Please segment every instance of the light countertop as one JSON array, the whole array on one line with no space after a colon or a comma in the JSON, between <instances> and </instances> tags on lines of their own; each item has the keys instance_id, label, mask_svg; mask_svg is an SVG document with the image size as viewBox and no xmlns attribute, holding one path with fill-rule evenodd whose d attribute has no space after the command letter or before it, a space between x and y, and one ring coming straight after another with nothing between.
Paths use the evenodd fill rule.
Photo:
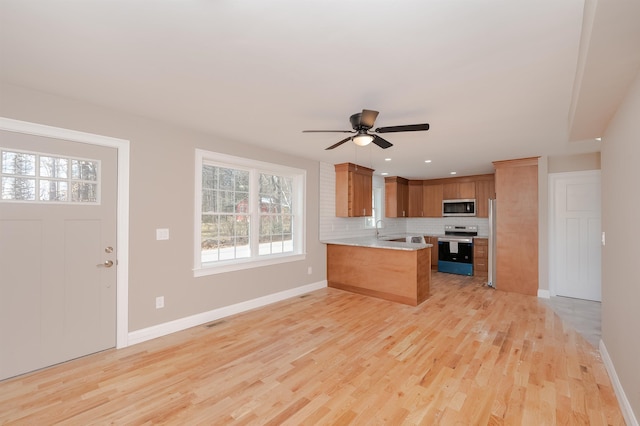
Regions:
<instances>
[{"instance_id":1,"label":"light countertop","mask_svg":"<svg viewBox=\"0 0 640 426\"><path fill-rule=\"evenodd\" d=\"M338 239L323 240L322 243L328 244L345 245L373 248L392 249L396 250L415 251L434 246L432 244L416 243L410 243L390 240L397 239L406 238L406 236L414 236L417 234L394 234L392 235L382 235L377 238L375 236L367 237L358 237Z\"/></svg>"}]
</instances>

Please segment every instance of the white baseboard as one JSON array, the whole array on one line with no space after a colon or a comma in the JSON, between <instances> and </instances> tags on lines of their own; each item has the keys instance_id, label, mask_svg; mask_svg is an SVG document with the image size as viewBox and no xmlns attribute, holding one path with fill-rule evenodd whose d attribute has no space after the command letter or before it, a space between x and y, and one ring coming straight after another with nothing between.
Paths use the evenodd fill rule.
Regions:
<instances>
[{"instance_id":1,"label":"white baseboard","mask_svg":"<svg viewBox=\"0 0 640 426\"><path fill-rule=\"evenodd\" d=\"M129 346L189 328L253 309L294 297L327 287L327 280L318 282L299 287L231 305L161 324L128 333L128 344Z\"/></svg>"},{"instance_id":2,"label":"white baseboard","mask_svg":"<svg viewBox=\"0 0 640 426\"><path fill-rule=\"evenodd\" d=\"M603 340L600 340L599 345L599 349L606 369L611 380L614 391L618 400L619 405L626 423L628 426L639 426L638 421L633 411L619 380L612 361L609 355Z\"/></svg>"},{"instance_id":3,"label":"white baseboard","mask_svg":"<svg viewBox=\"0 0 640 426\"><path fill-rule=\"evenodd\" d=\"M538 289L538 298L541 298L550 299L550 291L548 290L542 289Z\"/></svg>"}]
</instances>

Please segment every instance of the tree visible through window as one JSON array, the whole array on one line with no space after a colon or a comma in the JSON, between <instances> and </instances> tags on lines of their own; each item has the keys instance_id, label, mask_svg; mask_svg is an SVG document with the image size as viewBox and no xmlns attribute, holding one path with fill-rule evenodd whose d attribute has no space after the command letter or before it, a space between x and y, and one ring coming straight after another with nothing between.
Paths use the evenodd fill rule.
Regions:
<instances>
[{"instance_id":1,"label":"tree visible through window","mask_svg":"<svg viewBox=\"0 0 640 426\"><path fill-rule=\"evenodd\" d=\"M281 166L197 150L201 186L200 190L198 235L199 243L196 260L196 269L253 261L268 258L297 255L304 253L304 222L303 217L304 171ZM217 157L226 161L216 162Z\"/></svg>"},{"instance_id":2,"label":"tree visible through window","mask_svg":"<svg viewBox=\"0 0 640 426\"><path fill-rule=\"evenodd\" d=\"M98 203L99 177L99 161L53 156L37 153L2 149L0 159L1 165L0 170L2 190L0 200L7 201L55 202L70 203Z\"/></svg>"},{"instance_id":3,"label":"tree visible through window","mask_svg":"<svg viewBox=\"0 0 640 426\"><path fill-rule=\"evenodd\" d=\"M202 262L208 262L250 257L248 204L249 198L249 171L205 165L202 174Z\"/></svg>"},{"instance_id":4,"label":"tree visible through window","mask_svg":"<svg viewBox=\"0 0 640 426\"><path fill-rule=\"evenodd\" d=\"M259 192L258 196L260 205L260 238L259 255L278 253L293 252L292 227L292 179L287 177L272 175L261 173L259 180Z\"/></svg>"}]
</instances>

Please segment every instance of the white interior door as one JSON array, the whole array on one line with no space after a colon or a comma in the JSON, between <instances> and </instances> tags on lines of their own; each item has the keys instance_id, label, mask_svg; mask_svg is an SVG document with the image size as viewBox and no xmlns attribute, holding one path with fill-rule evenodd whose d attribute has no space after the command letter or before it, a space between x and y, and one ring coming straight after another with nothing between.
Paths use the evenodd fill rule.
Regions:
<instances>
[{"instance_id":1,"label":"white interior door","mask_svg":"<svg viewBox=\"0 0 640 426\"><path fill-rule=\"evenodd\" d=\"M587 172L561 173L550 175L551 191L553 199L552 208L551 265L551 288L556 295L597 301L601 301L601 190L600 171L589 171Z\"/></svg>"},{"instance_id":2,"label":"white interior door","mask_svg":"<svg viewBox=\"0 0 640 426\"><path fill-rule=\"evenodd\" d=\"M113 347L116 343L116 239L117 149L113 148L5 131L0 131L2 193L0 197L0 379L6 378Z\"/></svg>"}]
</instances>

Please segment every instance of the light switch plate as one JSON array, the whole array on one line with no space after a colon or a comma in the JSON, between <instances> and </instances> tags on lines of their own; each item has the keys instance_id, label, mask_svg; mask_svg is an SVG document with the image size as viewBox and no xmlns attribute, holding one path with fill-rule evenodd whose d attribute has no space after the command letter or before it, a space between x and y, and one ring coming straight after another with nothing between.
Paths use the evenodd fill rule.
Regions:
<instances>
[{"instance_id":1,"label":"light switch plate","mask_svg":"<svg viewBox=\"0 0 640 426\"><path fill-rule=\"evenodd\" d=\"M156 230L156 239L159 240L168 240L169 238L169 229L165 228L157 229Z\"/></svg>"}]
</instances>

